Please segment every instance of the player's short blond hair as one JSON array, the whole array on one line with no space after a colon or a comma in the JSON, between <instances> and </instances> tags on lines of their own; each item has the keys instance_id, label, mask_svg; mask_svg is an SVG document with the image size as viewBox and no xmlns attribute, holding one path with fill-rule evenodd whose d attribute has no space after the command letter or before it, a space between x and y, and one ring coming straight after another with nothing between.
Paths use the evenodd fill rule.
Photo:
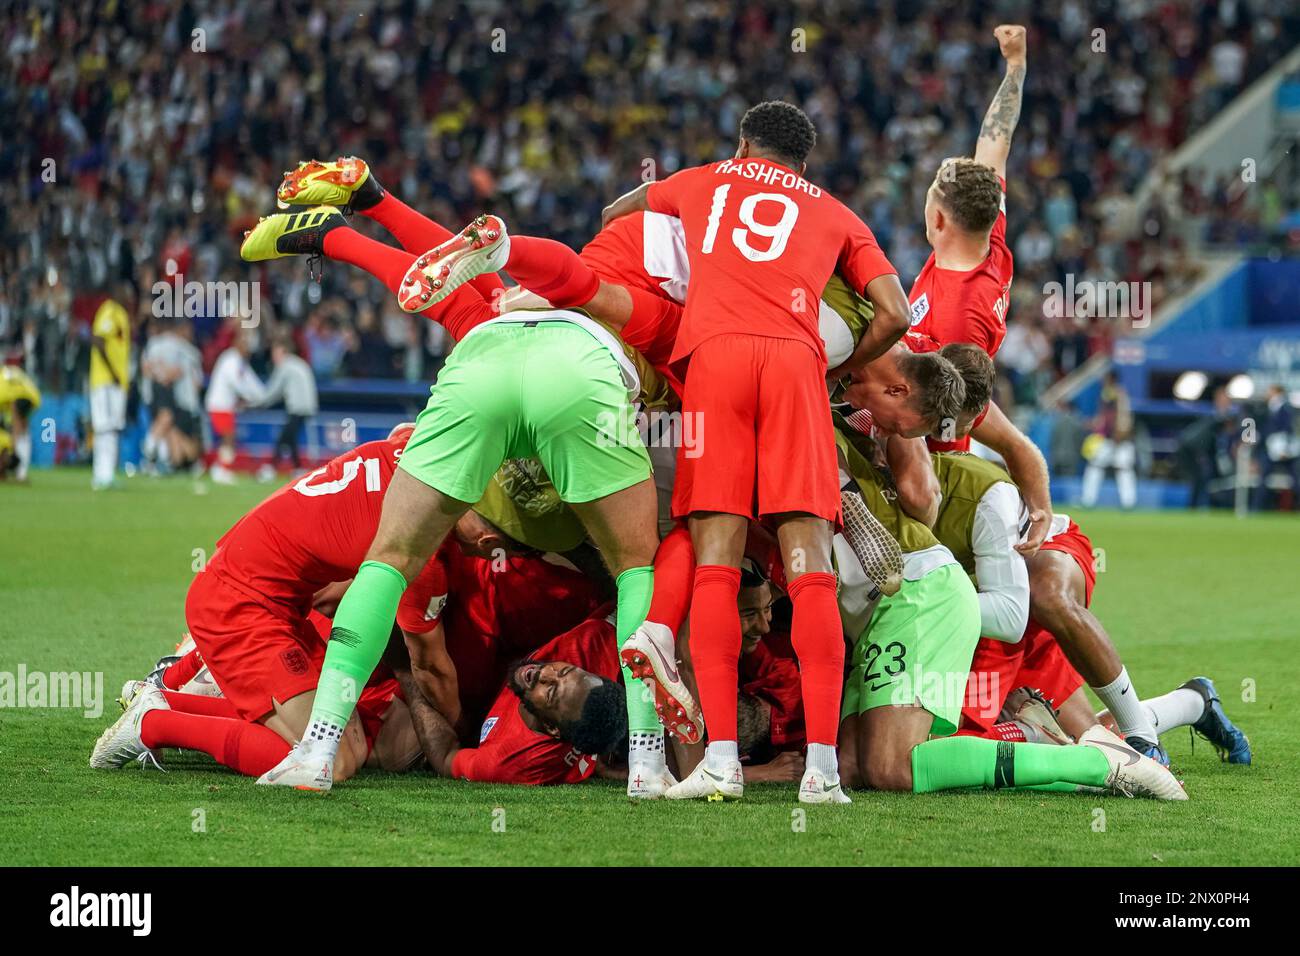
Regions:
<instances>
[{"instance_id":1,"label":"player's short blond hair","mask_svg":"<svg viewBox=\"0 0 1300 956\"><path fill-rule=\"evenodd\" d=\"M912 405L923 417L933 432L941 427L945 421L955 421L962 410L966 393L965 384L955 365L937 352L921 353L906 352L900 355L897 361L899 370L913 386Z\"/></svg>"},{"instance_id":2,"label":"player's short blond hair","mask_svg":"<svg viewBox=\"0 0 1300 956\"><path fill-rule=\"evenodd\" d=\"M996 373L993 361L983 349L971 343L951 343L942 347L939 354L952 363L961 377L965 386L965 396L962 410L970 414L981 414L991 400Z\"/></svg>"},{"instance_id":3,"label":"player's short blond hair","mask_svg":"<svg viewBox=\"0 0 1300 956\"><path fill-rule=\"evenodd\" d=\"M950 157L942 161L934 182L936 193L945 211L957 226L965 232L977 234L987 233L996 221L1002 202L1002 189L997 173L992 167L968 157Z\"/></svg>"}]
</instances>

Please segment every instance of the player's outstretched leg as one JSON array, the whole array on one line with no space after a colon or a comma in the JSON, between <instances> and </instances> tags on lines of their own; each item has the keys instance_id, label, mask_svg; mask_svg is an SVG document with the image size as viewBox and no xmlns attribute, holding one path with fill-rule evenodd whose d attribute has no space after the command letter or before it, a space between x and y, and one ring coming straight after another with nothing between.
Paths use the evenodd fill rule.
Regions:
<instances>
[{"instance_id":1,"label":"player's outstretched leg","mask_svg":"<svg viewBox=\"0 0 1300 956\"><path fill-rule=\"evenodd\" d=\"M998 741L966 736L951 737L924 742L912 749L911 772L913 793L977 787L996 789L1019 787L1083 788L1102 789L1127 797L1145 797L1164 800L1187 800L1187 793L1166 767L1138 752L1098 724L1084 733L1077 745L1065 746Z\"/></svg>"},{"instance_id":2,"label":"player's outstretched leg","mask_svg":"<svg viewBox=\"0 0 1300 956\"><path fill-rule=\"evenodd\" d=\"M1094 614L1088 609L1084 574L1075 557L1062 551L1044 549L1025 561L1030 572L1031 617L1055 636L1066 657L1115 717L1121 734L1135 749L1167 766L1168 756L1159 744L1157 732L1141 703L1136 690L1111 639Z\"/></svg>"},{"instance_id":3,"label":"player's outstretched leg","mask_svg":"<svg viewBox=\"0 0 1300 956\"><path fill-rule=\"evenodd\" d=\"M481 215L452 238L419 256L404 275L398 293L399 306L406 312L420 312L442 301L462 285L483 274L496 272L503 268L509 256L510 238L502 221L495 216Z\"/></svg>"},{"instance_id":4,"label":"player's outstretched leg","mask_svg":"<svg viewBox=\"0 0 1300 956\"><path fill-rule=\"evenodd\" d=\"M357 157L342 157L333 161L308 160L287 173L277 192L277 201L281 208L297 205L331 205L343 207L344 212L357 212L382 225L399 243L405 252L416 255L443 243L452 237L451 231L406 204L381 186L367 163ZM504 287L501 279L490 273L473 279L471 283L485 300L491 303Z\"/></svg>"}]
</instances>

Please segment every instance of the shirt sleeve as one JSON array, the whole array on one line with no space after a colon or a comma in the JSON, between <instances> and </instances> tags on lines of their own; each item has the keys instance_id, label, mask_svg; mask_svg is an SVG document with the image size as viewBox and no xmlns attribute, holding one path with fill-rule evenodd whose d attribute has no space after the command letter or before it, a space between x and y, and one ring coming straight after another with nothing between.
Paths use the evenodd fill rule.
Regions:
<instances>
[{"instance_id":1,"label":"shirt sleeve","mask_svg":"<svg viewBox=\"0 0 1300 956\"><path fill-rule=\"evenodd\" d=\"M531 748L523 755L506 753L502 747L493 745L490 737L485 746L458 750L452 760L452 776L474 782L503 783L522 785L540 785L565 782L564 763L553 759L548 749Z\"/></svg>"},{"instance_id":2,"label":"shirt sleeve","mask_svg":"<svg viewBox=\"0 0 1300 956\"><path fill-rule=\"evenodd\" d=\"M448 586L446 569L439 554L435 554L417 577L407 588L400 599L397 615L397 624L404 631L414 634L423 634L432 631L439 622L448 600Z\"/></svg>"},{"instance_id":3,"label":"shirt sleeve","mask_svg":"<svg viewBox=\"0 0 1300 956\"><path fill-rule=\"evenodd\" d=\"M654 182L650 185L646 196L647 206L650 211L672 216L680 217L680 210L687 190L700 170L707 167L692 167L677 172L665 179Z\"/></svg>"},{"instance_id":4,"label":"shirt sleeve","mask_svg":"<svg viewBox=\"0 0 1300 956\"><path fill-rule=\"evenodd\" d=\"M999 481L983 497L976 508L972 540L983 636L1010 643L1018 643L1024 634L1029 614L1029 579L1024 559L1013 549L1019 538L1018 521L1021 498L1015 485Z\"/></svg>"},{"instance_id":5,"label":"shirt sleeve","mask_svg":"<svg viewBox=\"0 0 1300 956\"><path fill-rule=\"evenodd\" d=\"M866 284L883 275L897 274L897 271L880 247L871 229L846 207L840 209L846 222L845 237L838 264L838 270L856 292L865 294Z\"/></svg>"}]
</instances>

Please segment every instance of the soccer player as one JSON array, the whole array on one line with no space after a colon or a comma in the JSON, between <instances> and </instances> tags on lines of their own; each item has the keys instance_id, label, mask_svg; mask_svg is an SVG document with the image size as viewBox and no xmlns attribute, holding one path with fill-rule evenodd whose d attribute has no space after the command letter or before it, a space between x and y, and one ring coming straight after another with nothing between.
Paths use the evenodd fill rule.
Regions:
<instances>
[{"instance_id":1,"label":"soccer player","mask_svg":"<svg viewBox=\"0 0 1300 956\"><path fill-rule=\"evenodd\" d=\"M134 293L124 285L100 305L92 321L91 338L92 347L89 374L89 399L93 437L92 460L92 489L102 490L113 487L118 458L120 433L126 428L127 391L129 384L129 354L131 333L129 315L126 305L134 300Z\"/></svg>"},{"instance_id":2,"label":"soccer player","mask_svg":"<svg viewBox=\"0 0 1300 956\"><path fill-rule=\"evenodd\" d=\"M600 612L541 647L526 660L513 667L480 728L477 747L463 748L448 718L416 692L409 672L399 667L395 671L410 703L411 719L431 770L437 775L481 782L539 785L581 782L596 772L598 758L609 754L628 732L624 689L617 683L620 669L615 640L616 615ZM638 770L630 771L629 791L649 789L650 781L636 779Z\"/></svg>"},{"instance_id":3,"label":"soccer player","mask_svg":"<svg viewBox=\"0 0 1300 956\"><path fill-rule=\"evenodd\" d=\"M816 133L804 112L787 103L767 102L753 107L742 120L735 158L682 171L663 181L643 185L606 207L605 223L639 210L666 213L682 220L691 272L687 301L670 361L688 364L682 414L706 421L709 437L697 458L680 457L674 495L674 515L688 517L698 564L690 613L696 674L710 740L704 762L667 797L743 796L743 777L736 744L737 663L742 639L735 609L748 520L764 515L776 522L793 604L792 641L800 660L808 741L808 764L798 795L803 803L843 802L834 751L843 658L830 556L831 523L840 512L826 387L826 358L815 315L817 299L834 271L875 304L875 316L866 336L868 358L889 347L906 328L906 302L896 274L865 224L802 174Z\"/></svg>"},{"instance_id":4,"label":"soccer player","mask_svg":"<svg viewBox=\"0 0 1300 956\"><path fill-rule=\"evenodd\" d=\"M4 467L0 468L0 478L12 470L15 481L26 482L31 458L31 436L30 429L31 413L41 405L41 393L30 377L19 367L8 365L0 365L0 433L8 439Z\"/></svg>"},{"instance_id":5,"label":"soccer player","mask_svg":"<svg viewBox=\"0 0 1300 956\"><path fill-rule=\"evenodd\" d=\"M222 538L202 571L195 576L186 597L186 621L192 639L237 719L237 727L199 727L198 733L234 735L249 764L237 768L250 773L272 753L279 760L306 729L320 669L320 637L309 616L317 593L330 584L354 578L380 517L384 488L390 484L412 432L408 426L382 441L363 444L276 492L237 522ZM458 705L455 673L437 628L446 593L444 566L431 555L402 595L398 622L412 647L423 690L456 717ZM123 727L109 728L96 749L96 761L122 760L137 739L129 736L152 705L145 701ZM374 667L347 686L354 702ZM351 748L340 763L343 774L356 769Z\"/></svg>"},{"instance_id":6,"label":"soccer player","mask_svg":"<svg viewBox=\"0 0 1300 956\"><path fill-rule=\"evenodd\" d=\"M283 763L261 778L263 783L329 790L338 741L353 706L346 690L368 675L380 657L401 595L464 512L482 496L492 476L506 459L538 457L560 496L577 513L618 582L618 638L623 641L643 620L653 586L652 558L658 541L656 497L648 456L635 427L631 400L641 393L640 375L615 335L583 314L555 310L507 315L478 325L458 343L430 392L430 398L384 497L383 515L371 546L338 610L307 733ZM662 728L644 689L629 682L627 695L633 768L660 779L665 766ZM476 223L487 242L477 263L480 273L494 273L508 243L498 221ZM245 259L263 258L263 247L279 245L275 230L252 231L246 239ZM315 211L298 214L313 229Z\"/></svg>"},{"instance_id":7,"label":"soccer player","mask_svg":"<svg viewBox=\"0 0 1300 956\"><path fill-rule=\"evenodd\" d=\"M903 585L895 594L884 594L873 604L858 585L847 585L839 596L845 633L855 637L851 670L845 688L840 739L847 785L920 793L972 787L1028 787L1068 790L1102 788L1125 795L1181 800L1187 795L1165 767L1141 755L1099 725L1088 730L1076 745L1065 747L951 736L958 727L972 656L982 628L979 595L953 556L924 525L906 516L889 497L889 485L868 458L872 450L861 435L841 426L837 431L844 485L892 533L904 553ZM852 549L837 546L836 555L845 582L862 580Z\"/></svg>"},{"instance_id":8,"label":"soccer player","mask_svg":"<svg viewBox=\"0 0 1300 956\"><path fill-rule=\"evenodd\" d=\"M1134 419L1128 394L1119 381L1116 371L1110 368L1103 378L1098 412L1093 421L1093 435L1098 436L1092 445L1082 480L1081 504L1088 509L1096 505L1106 470L1114 468L1121 507L1128 510L1135 507L1137 498L1136 459L1136 447L1134 441Z\"/></svg>"},{"instance_id":9,"label":"soccer player","mask_svg":"<svg viewBox=\"0 0 1300 956\"><path fill-rule=\"evenodd\" d=\"M1024 26L1003 24L993 30L1006 64L1006 74L984 118L973 158L951 158L944 160L927 192L925 206L926 237L934 249L914 283L909 296L912 328L935 339L941 346L953 342L970 342L995 355L1004 337L1014 261L1006 241L1005 182L1007 157L1020 113L1026 67L1026 31Z\"/></svg>"}]
</instances>

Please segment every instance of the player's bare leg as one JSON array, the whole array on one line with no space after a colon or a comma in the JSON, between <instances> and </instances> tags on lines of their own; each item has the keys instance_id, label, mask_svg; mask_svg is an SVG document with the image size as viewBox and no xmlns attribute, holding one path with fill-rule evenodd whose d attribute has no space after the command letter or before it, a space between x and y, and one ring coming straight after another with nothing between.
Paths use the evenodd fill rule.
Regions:
<instances>
[{"instance_id":1,"label":"player's bare leg","mask_svg":"<svg viewBox=\"0 0 1300 956\"><path fill-rule=\"evenodd\" d=\"M927 740L934 716L920 706L880 706L857 716L856 739L860 776L865 786L879 790L904 792L913 790L912 750Z\"/></svg>"},{"instance_id":2,"label":"player's bare leg","mask_svg":"<svg viewBox=\"0 0 1300 956\"><path fill-rule=\"evenodd\" d=\"M1140 752L1168 765L1168 757L1159 745L1157 732L1142 707L1137 693L1113 643L1098 619L1086 606L1086 590L1083 572L1073 557L1061 551L1043 550L1026 559L1030 580L1030 614L1054 635L1066 657L1116 718L1122 736Z\"/></svg>"},{"instance_id":3,"label":"player's bare leg","mask_svg":"<svg viewBox=\"0 0 1300 956\"><path fill-rule=\"evenodd\" d=\"M616 637L621 650L646 617L653 588L653 558L658 545L657 514L657 494L652 477L648 477L634 485L593 501L570 503L617 580L618 602ZM629 796L641 799L656 798L676 782L667 768L663 728L656 708L657 682L646 671L646 680L638 679L621 654L628 709L629 731Z\"/></svg>"},{"instance_id":4,"label":"player's bare leg","mask_svg":"<svg viewBox=\"0 0 1300 956\"><path fill-rule=\"evenodd\" d=\"M305 735L281 764L259 778L259 783L328 791L332 785L334 764L339 745L360 694L386 646L401 595L431 557L470 504L448 496L398 468L386 493L377 534L346 595L339 604Z\"/></svg>"},{"instance_id":5,"label":"player's bare leg","mask_svg":"<svg viewBox=\"0 0 1300 956\"><path fill-rule=\"evenodd\" d=\"M831 559L832 527L826 519L806 514L777 515L777 534L793 606L791 640L799 661L808 744L806 770L798 792L801 803L850 803L840 784L836 748L843 688L844 644L836 594L836 580Z\"/></svg>"},{"instance_id":6,"label":"player's bare leg","mask_svg":"<svg viewBox=\"0 0 1300 956\"><path fill-rule=\"evenodd\" d=\"M316 692L308 691L281 702L273 699L273 710L257 722L276 733L291 746L302 739L309 724ZM334 764L334 780L341 782L350 778L365 761L366 750L365 737L358 716L354 713L348 720Z\"/></svg>"},{"instance_id":7,"label":"player's bare leg","mask_svg":"<svg viewBox=\"0 0 1300 956\"><path fill-rule=\"evenodd\" d=\"M1091 727L1099 723L1084 689L1080 687L1060 707L1057 714L1057 721L1063 730L1076 740Z\"/></svg>"},{"instance_id":8,"label":"player's bare leg","mask_svg":"<svg viewBox=\"0 0 1300 956\"><path fill-rule=\"evenodd\" d=\"M690 616L692 639L691 650L703 713L710 737L703 761L679 784L665 794L670 798L740 799L743 795L743 776L738 753L737 708L738 661L741 649L741 630L737 607L741 565L749 522L745 516L716 512L692 513L688 525L697 560Z\"/></svg>"}]
</instances>

